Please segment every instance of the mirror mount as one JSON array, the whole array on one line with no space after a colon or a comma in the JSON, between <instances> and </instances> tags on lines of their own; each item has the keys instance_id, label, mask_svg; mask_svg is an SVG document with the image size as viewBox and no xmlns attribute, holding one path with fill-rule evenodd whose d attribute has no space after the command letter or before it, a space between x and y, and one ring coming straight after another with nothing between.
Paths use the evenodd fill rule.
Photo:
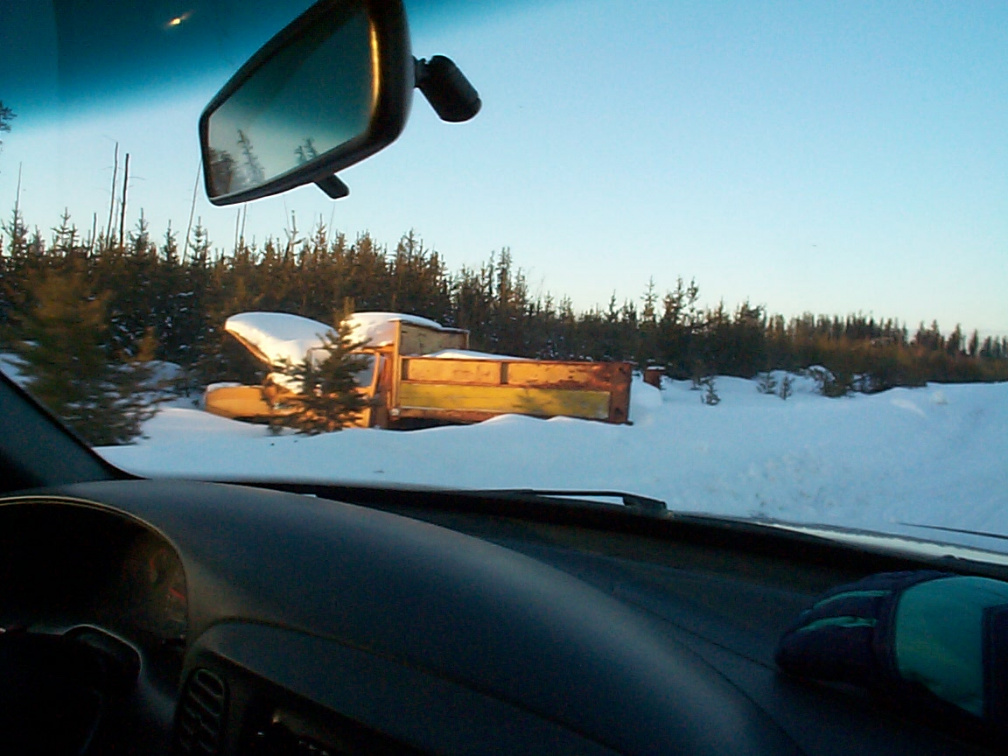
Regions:
<instances>
[{"instance_id":1,"label":"mirror mount","mask_svg":"<svg viewBox=\"0 0 1008 756\"><path fill-rule=\"evenodd\" d=\"M349 189L346 184L339 179L334 173L315 182L317 186L333 200L341 199L349 195Z\"/></svg>"},{"instance_id":2,"label":"mirror mount","mask_svg":"<svg viewBox=\"0 0 1008 756\"><path fill-rule=\"evenodd\" d=\"M448 122L462 122L470 120L478 113L481 107L481 101L478 93L454 62L445 56L437 55L428 60L414 59L415 73L415 85L421 92L441 119Z\"/></svg>"}]
</instances>

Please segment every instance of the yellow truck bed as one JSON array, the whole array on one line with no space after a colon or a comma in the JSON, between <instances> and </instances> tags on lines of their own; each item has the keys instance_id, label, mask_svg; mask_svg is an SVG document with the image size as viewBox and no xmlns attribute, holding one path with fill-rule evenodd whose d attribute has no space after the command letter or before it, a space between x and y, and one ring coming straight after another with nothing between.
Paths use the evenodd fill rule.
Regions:
<instances>
[{"instance_id":1,"label":"yellow truck bed","mask_svg":"<svg viewBox=\"0 0 1008 756\"><path fill-rule=\"evenodd\" d=\"M504 414L521 414L544 418L563 416L615 423L628 423L631 373L630 364L529 360L468 352L468 331L436 327L404 319L391 321L377 342L369 343L359 351L375 356L369 380L363 380L359 390L369 401L369 407L359 415L356 425L390 427L420 423L473 423ZM267 380L264 386L229 386L212 389L205 394L205 406L209 412L237 419L266 421L275 413L282 412L284 388ZM234 337L268 366L272 363L255 338L257 332L228 328ZM313 320L302 323L290 320L296 316L282 316L300 333L311 333Z\"/></svg>"},{"instance_id":2,"label":"yellow truck bed","mask_svg":"<svg viewBox=\"0 0 1008 756\"><path fill-rule=\"evenodd\" d=\"M513 413L542 417L564 416L622 423L628 421L631 368L627 363L595 363L525 360L490 360L442 358L414 356L398 358L400 366L393 379L388 405L391 418L421 418L460 422L476 422L501 414Z\"/></svg>"}]
</instances>

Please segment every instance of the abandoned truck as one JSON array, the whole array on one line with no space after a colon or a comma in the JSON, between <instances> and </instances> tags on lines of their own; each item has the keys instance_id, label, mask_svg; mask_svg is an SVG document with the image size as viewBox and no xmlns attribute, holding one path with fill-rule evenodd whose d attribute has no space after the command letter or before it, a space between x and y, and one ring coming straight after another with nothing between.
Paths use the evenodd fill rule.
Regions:
<instances>
[{"instance_id":1,"label":"abandoned truck","mask_svg":"<svg viewBox=\"0 0 1008 756\"><path fill-rule=\"evenodd\" d=\"M615 423L628 423L631 376L630 363L535 360L469 351L469 331L445 327L431 320L404 313L356 313L348 318L353 342L365 342L358 351L367 357L367 367L358 374L358 387L368 404L358 415L355 424L362 427L403 428L452 423L473 423L504 414L520 414L544 418L563 416ZM256 312L234 315L226 321L225 329L269 370L286 360L294 364L321 352L321 335L332 329L321 322L286 313ZM269 372L260 386L212 385L205 393L205 407L210 412L233 419L263 422L282 410L284 396L297 389L281 373Z\"/></svg>"}]
</instances>

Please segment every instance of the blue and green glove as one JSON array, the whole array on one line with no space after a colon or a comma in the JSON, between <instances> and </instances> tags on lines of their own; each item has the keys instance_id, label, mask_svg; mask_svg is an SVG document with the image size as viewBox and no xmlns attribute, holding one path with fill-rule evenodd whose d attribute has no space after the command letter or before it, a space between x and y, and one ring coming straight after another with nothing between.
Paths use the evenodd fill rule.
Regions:
<instances>
[{"instance_id":1,"label":"blue and green glove","mask_svg":"<svg viewBox=\"0 0 1008 756\"><path fill-rule=\"evenodd\" d=\"M777 666L789 673L818 680L854 684L920 704L947 710L949 705L976 718L998 731L1008 731L1008 582L933 571L881 573L828 591L783 634L776 653Z\"/></svg>"}]
</instances>

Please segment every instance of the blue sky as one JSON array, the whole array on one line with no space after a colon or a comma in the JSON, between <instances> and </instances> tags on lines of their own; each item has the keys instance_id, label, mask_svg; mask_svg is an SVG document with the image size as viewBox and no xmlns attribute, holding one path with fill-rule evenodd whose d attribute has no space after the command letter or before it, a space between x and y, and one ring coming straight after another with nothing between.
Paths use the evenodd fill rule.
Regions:
<instances>
[{"instance_id":1,"label":"blue sky","mask_svg":"<svg viewBox=\"0 0 1008 756\"><path fill-rule=\"evenodd\" d=\"M578 308L641 296L651 275L660 291L674 286L676 277L696 278L706 303L751 301L777 312L867 313L909 321L937 318L941 326L1008 334L1008 5L1001 2L740 3L598 0L519 3L483 13L456 1L447 13L430 0L410 4L416 56L448 54L466 73L483 96L483 111L462 126L440 123L420 96L403 137L386 151L342 174L352 196L333 205L314 186L248 205L247 237L279 233L292 209L302 230L319 218L351 234L366 229L390 245L411 227L443 254L450 268L478 264L506 245L538 291L570 295ZM0 207L13 206L18 164L23 162L21 205L29 222L51 227L65 205L82 229L107 215L114 143L132 154L128 222L134 223L142 206L157 235L169 221L184 232L198 163L195 123L202 106L247 54L239 43L202 68L207 73L169 98L137 101L126 113L75 104L72 122L22 109L0 155ZM220 246L231 247L237 209L211 207L200 191L196 210ZM262 39L241 40L250 53Z\"/></svg>"}]
</instances>

